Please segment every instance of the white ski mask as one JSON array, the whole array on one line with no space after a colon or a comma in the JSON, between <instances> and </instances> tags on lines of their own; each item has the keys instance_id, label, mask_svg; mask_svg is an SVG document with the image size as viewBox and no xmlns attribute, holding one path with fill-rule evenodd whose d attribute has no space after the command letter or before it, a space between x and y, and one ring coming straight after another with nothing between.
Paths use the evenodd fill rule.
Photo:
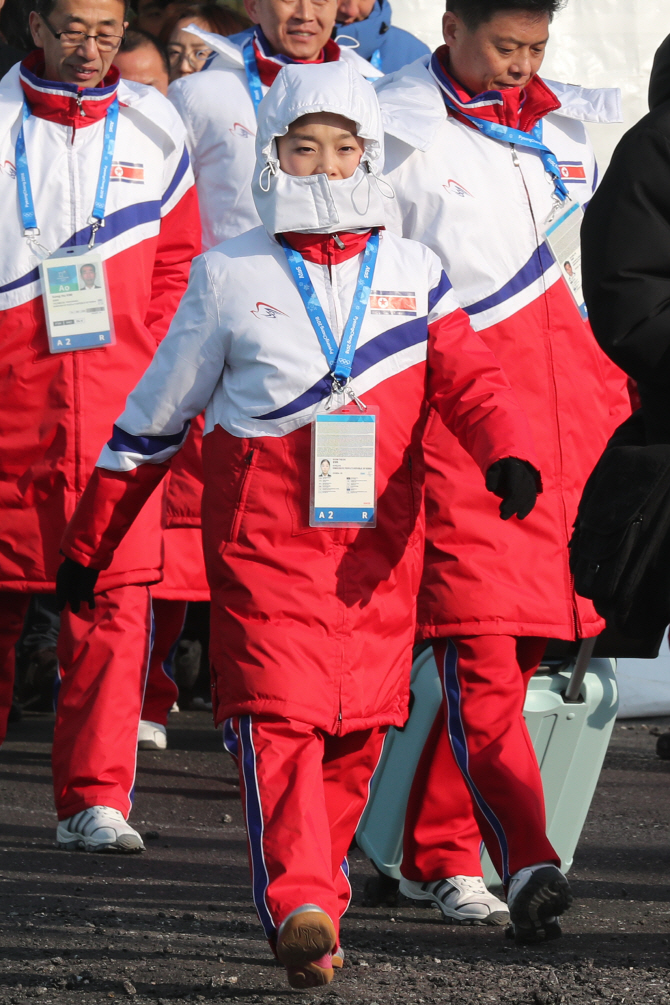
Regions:
<instances>
[{"instance_id":1,"label":"white ski mask","mask_svg":"<svg viewBox=\"0 0 670 1005\"><path fill-rule=\"evenodd\" d=\"M253 198L261 220L270 235L288 232L332 233L339 231L364 230L385 225L385 201L379 186L392 198L391 186L377 177L383 166L383 130L378 102L373 87L346 62L339 61L323 64L293 64L283 67L270 90L259 106L256 146L257 162L252 185ZM306 115L321 112L336 114L353 121L364 144L364 154L355 172L347 179L329 180L326 174L297 176L286 174L279 166L276 139L286 134L292 122Z\"/></svg>"}]
</instances>

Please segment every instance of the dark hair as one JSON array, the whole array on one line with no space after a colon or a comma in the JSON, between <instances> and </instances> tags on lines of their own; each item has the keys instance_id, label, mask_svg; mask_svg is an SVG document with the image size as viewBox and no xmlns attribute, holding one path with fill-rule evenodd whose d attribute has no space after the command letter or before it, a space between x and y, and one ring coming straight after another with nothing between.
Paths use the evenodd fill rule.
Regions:
<instances>
[{"instance_id":1,"label":"dark hair","mask_svg":"<svg viewBox=\"0 0 670 1005\"><path fill-rule=\"evenodd\" d=\"M169 77L170 69L168 54L166 47L160 39L150 33L138 28L128 28L126 32L124 40L119 50L121 52L132 52L146 45L152 46L159 54L165 70Z\"/></svg>"},{"instance_id":2,"label":"dark hair","mask_svg":"<svg viewBox=\"0 0 670 1005\"><path fill-rule=\"evenodd\" d=\"M167 18L161 29L160 38L165 44L169 43L173 31L177 23L187 18L203 20L208 26L208 30L215 34L227 36L240 32L251 26L251 21L231 8L222 4L212 3L196 3L175 12L175 14Z\"/></svg>"},{"instance_id":3,"label":"dark hair","mask_svg":"<svg viewBox=\"0 0 670 1005\"><path fill-rule=\"evenodd\" d=\"M550 19L564 6L566 0L447 0L446 9L458 15L470 30L474 30L484 23L488 22L499 13L515 11L537 16L548 15Z\"/></svg>"},{"instance_id":4,"label":"dark hair","mask_svg":"<svg viewBox=\"0 0 670 1005\"><path fill-rule=\"evenodd\" d=\"M33 7L29 0L7 0L0 10L0 31L7 44L23 51L30 51L35 47L29 27L29 14Z\"/></svg>"},{"instance_id":5,"label":"dark hair","mask_svg":"<svg viewBox=\"0 0 670 1005\"><path fill-rule=\"evenodd\" d=\"M36 0L28 7L28 11L33 10L43 18L49 17L53 11L57 3L57 0ZM119 3L124 7L124 21L129 9L129 0L119 0ZM34 47L32 44L30 48Z\"/></svg>"}]
</instances>

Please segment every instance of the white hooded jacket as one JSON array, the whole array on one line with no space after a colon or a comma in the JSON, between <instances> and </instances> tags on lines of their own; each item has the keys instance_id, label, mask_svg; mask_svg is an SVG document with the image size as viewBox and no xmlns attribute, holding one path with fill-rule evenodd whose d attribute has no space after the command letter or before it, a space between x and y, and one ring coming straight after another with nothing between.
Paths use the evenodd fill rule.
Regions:
<instances>
[{"instance_id":1,"label":"white hooded jacket","mask_svg":"<svg viewBox=\"0 0 670 1005\"><path fill-rule=\"evenodd\" d=\"M250 185L256 161L254 141L256 134L256 116L245 70L242 49L222 36L210 33L191 25L188 30L202 38L216 55L205 70L181 78L170 85L169 97L179 112L186 127L188 147L196 180L203 230L203 251L258 225L259 219L252 197ZM340 61L353 67L363 76L379 76L378 72L352 50L342 47ZM264 95L270 89L262 85Z\"/></svg>"},{"instance_id":2,"label":"white hooded jacket","mask_svg":"<svg viewBox=\"0 0 670 1005\"><path fill-rule=\"evenodd\" d=\"M166 471L165 461L179 449L186 423L205 407L203 541L212 598L211 657L215 675L215 718L249 714L283 715L337 734L384 724L401 725L406 716L411 648L415 629L414 603L423 557L422 438L428 402L432 404L484 471L505 455L533 459L527 424L494 357L475 335L453 297L436 255L423 245L382 232L370 294L353 363L353 390L377 417L376 481L378 502L376 528L309 527L311 420L326 408L331 389L326 361L280 244L263 226L212 248L194 261L188 288L168 334L117 423L62 547L67 555L84 564L104 565L129 519ZM284 66L260 110L261 152L307 108L358 118L371 165L381 164L383 140L374 89L343 61L319 66ZM321 235L286 235L294 248L300 245L308 273L338 343L353 300L368 232L360 234ZM358 214L359 230L376 226L378 206L371 198L369 214ZM291 194L300 213L300 197L313 206L311 193L298 185ZM336 194L334 201L345 213L346 201ZM372 191L372 174L361 175Z\"/></svg>"}]
</instances>

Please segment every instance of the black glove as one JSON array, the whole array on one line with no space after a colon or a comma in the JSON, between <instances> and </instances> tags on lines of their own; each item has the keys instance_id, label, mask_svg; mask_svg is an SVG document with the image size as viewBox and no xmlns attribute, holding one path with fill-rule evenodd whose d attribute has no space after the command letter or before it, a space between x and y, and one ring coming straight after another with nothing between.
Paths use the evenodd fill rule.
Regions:
<instances>
[{"instance_id":1,"label":"black glove","mask_svg":"<svg viewBox=\"0 0 670 1005\"><path fill-rule=\"evenodd\" d=\"M90 610L95 608L94 590L100 570L85 567L68 557L65 557L57 572L56 583L56 598L59 611L62 612L69 602L73 614L78 614L82 602L87 601Z\"/></svg>"},{"instance_id":2,"label":"black glove","mask_svg":"<svg viewBox=\"0 0 670 1005\"><path fill-rule=\"evenodd\" d=\"M520 520L525 518L535 506L537 495L537 473L530 463L509 456L493 464L486 473L486 489L503 499L500 505L500 515L503 520L509 520L515 513Z\"/></svg>"}]
</instances>

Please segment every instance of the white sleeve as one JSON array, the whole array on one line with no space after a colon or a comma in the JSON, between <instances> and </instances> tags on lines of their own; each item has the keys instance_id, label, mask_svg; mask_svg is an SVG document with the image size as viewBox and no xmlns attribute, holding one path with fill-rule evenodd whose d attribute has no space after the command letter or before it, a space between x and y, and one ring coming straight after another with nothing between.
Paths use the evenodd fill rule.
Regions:
<instances>
[{"instance_id":1,"label":"white sleeve","mask_svg":"<svg viewBox=\"0 0 670 1005\"><path fill-rule=\"evenodd\" d=\"M186 437L191 419L201 413L208 404L223 373L228 337L221 324L219 294L214 286L206 254L194 259L187 289L168 331L145 374L128 397L125 410L115 424L112 439L104 446L97 465L106 469L126 471L145 463L163 463L178 451Z\"/></svg>"}]
</instances>

